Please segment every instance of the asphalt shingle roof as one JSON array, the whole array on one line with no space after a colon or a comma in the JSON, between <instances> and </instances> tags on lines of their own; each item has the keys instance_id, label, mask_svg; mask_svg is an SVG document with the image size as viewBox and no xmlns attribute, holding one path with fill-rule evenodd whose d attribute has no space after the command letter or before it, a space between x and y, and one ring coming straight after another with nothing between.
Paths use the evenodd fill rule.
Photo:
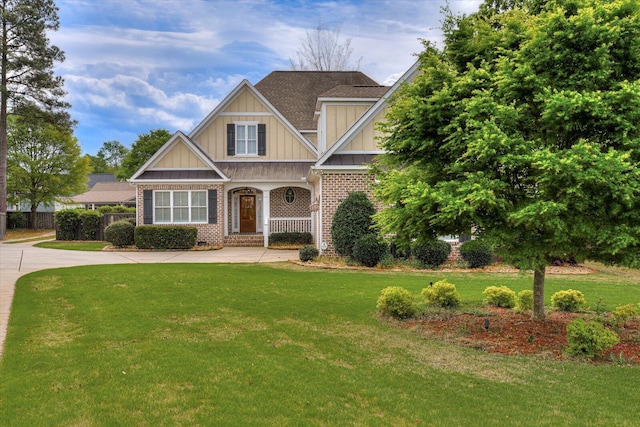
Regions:
<instances>
[{"instance_id":1,"label":"asphalt shingle roof","mask_svg":"<svg viewBox=\"0 0 640 427\"><path fill-rule=\"evenodd\" d=\"M342 86L381 87L373 79L358 71L273 71L254 86L275 108L279 110L290 123L299 130L310 130L315 129L314 115L317 98L331 89Z\"/></svg>"}]
</instances>

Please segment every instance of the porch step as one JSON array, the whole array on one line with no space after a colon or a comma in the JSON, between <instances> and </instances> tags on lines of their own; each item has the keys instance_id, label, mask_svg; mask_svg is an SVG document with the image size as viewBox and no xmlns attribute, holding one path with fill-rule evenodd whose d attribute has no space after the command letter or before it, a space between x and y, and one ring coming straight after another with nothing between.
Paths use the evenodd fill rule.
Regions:
<instances>
[{"instance_id":1,"label":"porch step","mask_svg":"<svg viewBox=\"0 0 640 427\"><path fill-rule=\"evenodd\" d=\"M252 234L248 235L242 234L232 234L224 237L224 246L229 247L260 247L264 246L264 239L263 235L259 234Z\"/></svg>"}]
</instances>

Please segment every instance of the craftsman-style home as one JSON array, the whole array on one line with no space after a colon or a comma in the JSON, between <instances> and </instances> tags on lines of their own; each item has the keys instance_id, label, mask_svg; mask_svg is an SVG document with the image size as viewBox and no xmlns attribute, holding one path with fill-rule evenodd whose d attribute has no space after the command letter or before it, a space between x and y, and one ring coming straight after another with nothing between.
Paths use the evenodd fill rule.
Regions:
<instances>
[{"instance_id":1,"label":"craftsman-style home","mask_svg":"<svg viewBox=\"0 0 640 427\"><path fill-rule=\"evenodd\" d=\"M275 71L254 85L244 80L206 117L188 135L179 131L144 165L129 180L137 189L138 224L174 224L191 225L198 228L197 240L211 245L234 246L267 246L270 233L283 232L311 232L316 246L325 252L333 253L330 230L335 209L349 192L360 190L369 191L370 176L366 167L381 150L377 147L375 122L382 120L387 98L402 82L412 78L417 69L417 63L392 87L382 86L361 72Z\"/></svg>"}]
</instances>

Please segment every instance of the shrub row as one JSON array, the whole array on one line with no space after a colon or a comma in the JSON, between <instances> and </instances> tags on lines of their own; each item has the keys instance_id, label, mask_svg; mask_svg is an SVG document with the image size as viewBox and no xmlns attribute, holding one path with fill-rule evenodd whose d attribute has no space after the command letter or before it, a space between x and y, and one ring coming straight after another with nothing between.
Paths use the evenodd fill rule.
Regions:
<instances>
[{"instance_id":1,"label":"shrub row","mask_svg":"<svg viewBox=\"0 0 640 427\"><path fill-rule=\"evenodd\" d=\"M136 208L134 207L128 207L116 205L117 206L106 205L98 207L98 211L103 214L108 213L136 213Z\"/></svg>"},{"instance_id":2,"label":"shrub row","mask_svg":"<svg viewBox=\"0 0 640 427\"><path fill-rule=\"evenodd\" d=\"M85 240L96 240L99 231L102 214L96 211L80 209L66 209L55 212L54 216L56 227L56 240L74 240L79 237L76 233L79 225Z\"/></svg>"},{"instance_id":3,"label":"shrub row","mask_svg":"<svg viewBox=\"0 0 640 427\"><path fill-rule=\"evenodd\" d=\"M139 226L135 227L134 240L136 247L143 249L189 249L195 246L197 235L197 228L186 226Z\"/></svg>"},{"instance_id":4,"label":"shrub row","mask_svg":"<svg viewBox=\"0 0 640 427\"><path fill-rule=\"evenodd\" d=\"M290 244L294 245L303 244L301 245L311 244L313 240L312 234L308 232L284 232L280 233L274 233L269 236L269 245L280 244Z\"/></svg>"}]
</instances>

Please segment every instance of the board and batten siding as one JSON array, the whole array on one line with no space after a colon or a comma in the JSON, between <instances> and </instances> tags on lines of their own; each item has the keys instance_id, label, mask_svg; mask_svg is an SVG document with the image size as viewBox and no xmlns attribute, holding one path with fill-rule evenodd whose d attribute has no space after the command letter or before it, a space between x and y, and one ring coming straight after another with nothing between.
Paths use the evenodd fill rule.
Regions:
<instances>
[{"instance_id":1,"label":"board and batten siding","mask_svg":"<svg viewBox=\"0 0 640 427\"><path fill-rule=\"evenodd\" d=\"M330 104L325 107L326 114L325 119L326 128L325 133L326 149L329 149L365 112L370 108L372 104L360 104L334 105Z\"/></svg>"},{"instance_id":2,"label":"board and batten siding","mask_svg":"<svg viewBox=\"0 0 640 427\"><path fill-rule=\"evenodd\" d=\"M376 123L383 120L385 116L385 111L383 110L359 132L358 132L348 144L341 149L341 151L375 151L380 150L378 143L378 138L383 134L378 130L376 128Z\"/></svg>"},{"instance_id":3,"label":"board and batten siding","mask_svg":"<svg viewBox=\"0 0 640 427\"><path fill-rule=\"evenodd\" d=\"M152 166L155 168L164 168L168 169L173 168L206 168L207 166L197 157L195 153L190 149L180 140L173 148L160 159L157 163Z\"/></svg>"}]
</instances>

